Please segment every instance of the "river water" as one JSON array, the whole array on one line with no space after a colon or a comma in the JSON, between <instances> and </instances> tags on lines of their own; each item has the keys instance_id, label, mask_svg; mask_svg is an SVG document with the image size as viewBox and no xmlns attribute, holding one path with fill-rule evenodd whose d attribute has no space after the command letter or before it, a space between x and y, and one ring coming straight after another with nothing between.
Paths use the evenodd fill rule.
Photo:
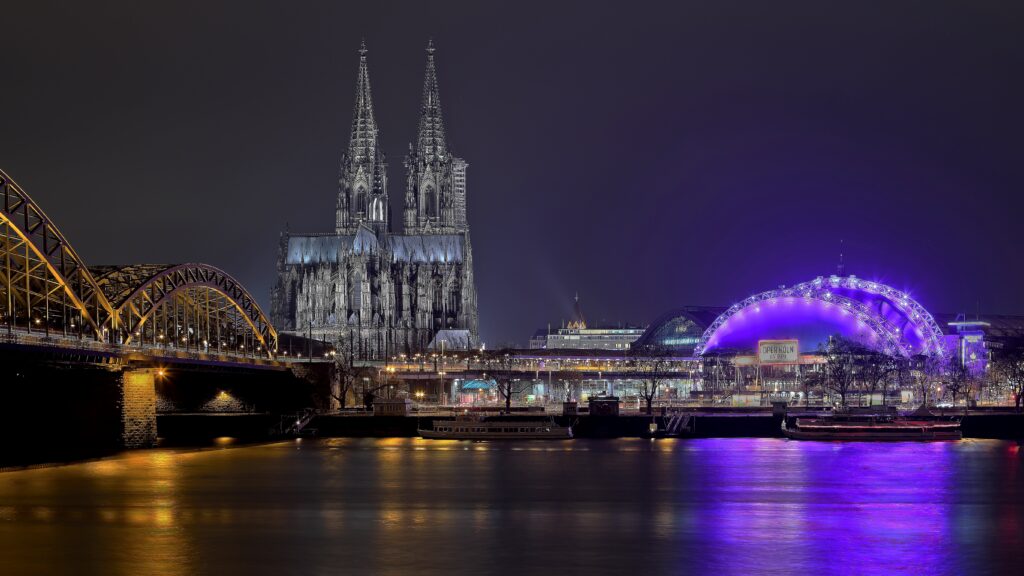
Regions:
<instances>
[{"instance_id":1,"label":"river water","mask_svg":"<svg viewBox=\"0 0 1024 576\"><path fill-rule=\"evenodd\" d=\"M437 574L747 574L1021 574L1024 570L1024 454L1014 443L995 441L875 444L798 442L779 439L601 440L482 443L404 439L322 439L207 450L159 449L66 466L0 473L0 574Z\"/></svg>"}]
</instances>

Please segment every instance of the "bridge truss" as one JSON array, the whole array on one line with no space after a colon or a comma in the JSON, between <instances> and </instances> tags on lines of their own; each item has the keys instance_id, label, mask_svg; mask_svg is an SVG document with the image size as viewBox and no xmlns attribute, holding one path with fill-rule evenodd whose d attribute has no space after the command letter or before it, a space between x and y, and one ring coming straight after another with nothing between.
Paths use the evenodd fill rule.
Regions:
<instances>
[{"instance_id":1,"label":"bridge truss","mask_svg":"<svg viewBox=\"0 0 1024 576\"><path fill-rule=\"evenodd\" d=\"M204 351L276 351L276 333L252 297L239 283L223 271L208 265L194 263L169 266L152 265L94 268L99 283L110 301L115 303L125 343L147 343L153 345L169 345Z\"/></svg>"},{"instance_id":2,"label":"bridge truss","mask_svg":"<svg viewBox=\"0 0 1024 576\"><path fill-rule=\"evenodd\" d=\"M185 349L201 352L276 356L278 334L247 289L225 272L209 265L195 263L175 265L139 265L87 267L43 210L5 173L0 170L0 325L8 335L25 333L51 339L67 338L92 339L112 345Z\"/></svg>"}]
</instances>

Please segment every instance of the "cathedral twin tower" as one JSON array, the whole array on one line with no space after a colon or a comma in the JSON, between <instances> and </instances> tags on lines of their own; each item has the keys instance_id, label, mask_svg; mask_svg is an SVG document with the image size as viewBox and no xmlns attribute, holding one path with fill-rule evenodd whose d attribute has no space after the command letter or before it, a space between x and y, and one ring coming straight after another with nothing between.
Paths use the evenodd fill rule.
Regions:
<instances>
[{"instance_id":1,"label":"cathedral twin tower","mask_svg":"<svg viewBox=\"0 0 1024 576\"><path fill-rule=\"evenodd\" d=\"M278 263L278 280L272 292L272 320L279 330L330 340L343 352L365 358L384 357L402 353L412 353L445 342L448 349L475 347L478 341L476 293L472 269L472 252L466 215L466 161L451 155L445 136L432 42L427 49L427 61L417 139L410 147L404 163L406 171L402 234L392 233L386 158L381 146L372 100L365 45L360 48L354 111L348 148L341 157L334 234L282 234Z\"/></svg>"},{"instance_id":2,"label":"cathedral twin tower","mask_svg":"<svg viewBox=\"0 0 1024 576\"><path fill-rule=\"evenodd\" d=\"M411 144L405 163L408 177L404 202L403 221L406 233L425 231L461 232L466 228L465 205L465 178L467 164L461 159L453 157L447 150L432 42L427 49L427 62L417 140L415 146ZM376 230L389 229L390 215L385 156L380 147L379 132L374 116L365 45L359 51L360 56L355 105L349 147L341 162L336 228L339 234L352 234L361 223L368 223Z\"/></svg>"}]
</instances>

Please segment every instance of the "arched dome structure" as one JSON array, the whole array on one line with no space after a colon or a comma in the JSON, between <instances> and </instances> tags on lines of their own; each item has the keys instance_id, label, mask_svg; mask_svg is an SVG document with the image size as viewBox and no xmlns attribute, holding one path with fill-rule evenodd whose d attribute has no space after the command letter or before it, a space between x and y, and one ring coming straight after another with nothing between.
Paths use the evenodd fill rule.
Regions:
<instances>
[{"instance_id":1,"label":"arched dome structure","mask_svg":"<svg viewBox=\"0 0 1024 576\"><path fill-rule=\"evenodd\" d=\"M930 313L906 293L881 283L860 279L854 276L821 277L790 287L782 287L752 296L730 307L709 326L694 349L695 356L715 352L754 352L760 339L797 339L801 353L814 352L833 335L837 334L877 351L905 357L916 355L945 355L944 334Z\"/></svg>"},{"instance_id":2,"label":"arched dome structure","mask_svg":"<svg viewBox=\"0 0 1024 576\"><path fill-rule=\"evenodd\" d=\"M664 351L685 356L692 355L694 346L701 341L701 337L714 320L724 312L724 307L689 306L671 310L656 318L639 338L631 344L630 349L638 355L656 351Z\"/></svg>"}]
</instances>

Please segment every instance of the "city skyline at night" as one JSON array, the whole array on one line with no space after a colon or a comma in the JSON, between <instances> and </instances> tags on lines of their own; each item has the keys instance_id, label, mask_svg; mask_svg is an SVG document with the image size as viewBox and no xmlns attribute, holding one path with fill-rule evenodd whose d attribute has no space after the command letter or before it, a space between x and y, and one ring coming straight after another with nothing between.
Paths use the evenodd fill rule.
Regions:
<instances>
[{"instance_id":1,"label":"city skyline at night","mask_svg":"<svg viewBox=\"0 0 1024 576\"><path fill-rule=\"evenodd\" d=\"M0 93L0 575L494 574L1018 575L1024 560L1024 272L1019 262L1024 182L1024 3L1005 0L474 1L182 0L174 2L3 0Z\"/></svg>"},{"instance_id":2,"label":"city skyline at night","mask_svg":"<svg viewBox=\"0 0 1024 576\"><path fill-rule=\"evenodd\" d=\"M523 344L536 327L571 316L572 294L579 292L597 321L647 323L663 311L683 305L726 305L750 295L750 287L785 284L831 272L843 251L849 272L911 292L934 311L1020 314L1024 273L1008 262L1001 247L1016 245L1012 216L1019 211L1020 80L1013 70L1022 48L1012 39L1021 15L1016 10L950 3L839 7L789 2L731 12L725 5L672 7L559 4L536 20L528 5L401 7L403 18L389 19L390 7L309 5L283 15L271 4L247 6L243 26L231 25L237 13L227 4L204 7L198 20L183 6L153 12L116 3L61 8L62 17L42 27L44 4L15 6L7 73L11 87L0 99L5 117L4 169L46 204L89 262L206 261L232 272L269 308L278 230L330 230L339 156L347 141L359 44L364 38L374 67L374 98L392 182L403 182L400 160L414 134L421 91L423 46L432 37L442 58L439 70L450 146L471 161L468 211L473 230L482 340Z\"/></svg>"}]
</instances>

